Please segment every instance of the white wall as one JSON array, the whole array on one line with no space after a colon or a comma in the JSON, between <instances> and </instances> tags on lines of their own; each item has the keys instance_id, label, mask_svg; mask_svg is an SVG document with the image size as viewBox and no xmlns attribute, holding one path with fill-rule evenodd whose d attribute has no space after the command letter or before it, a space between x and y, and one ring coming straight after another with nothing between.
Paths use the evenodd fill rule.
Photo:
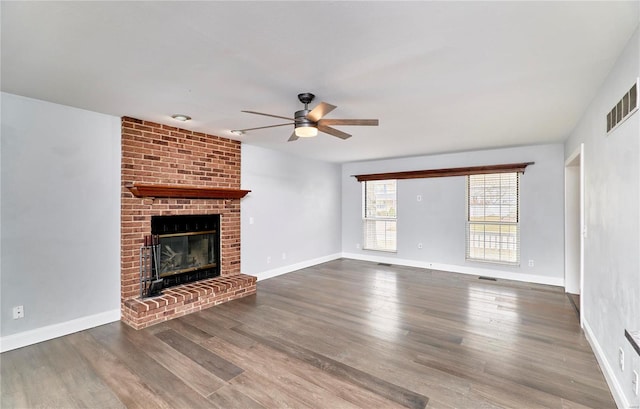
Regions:
<instances>
[{"instance_id":1,"label":"white wall","mask_svg":"<svg viewBox=\"0 0 640 409\"><path fill-rule=\"evenodd\" d=\"M640 331L640 111L634 114L610 134L606 133L606 115L610 110L631 87L640 75L640 34L637 30L566 144L566 152L574 152L580 143L584 142L585 202L585 219L587 234L585 238L584 291L582 295L584 306L584 327L620 407L638 406L640 402L631 392L631 369L640 372L640 358L624 337L624 329ZM621 371L618 364L618 348L624 348L626 360L625 371Z\"/></svg>"},{"instance_id":2,"label":"white wall","mask_svg":"<svg viewBox=\"0 0 640 409\"><path fill-rule=\"evenodd\" d=\"M241 202L242 271L262 279L339 257L341 249L341 202L340 165L306 159L259 147L243 144L241 174L243 189L252 190Z\"/></svg>"},{"instance_id":3,"label":"white wall","mask_svg":"<svg viewBox=\"0 0 640 409\"><path fill-rule=\"evenodd\" d=\"M120 118L13 95L2 92L1 157L1 275L0 279L1 297L0 332L3 351L119 319L120 287L119 215L120 209ZM24 305L25 319L12 320L12 306Z\"/></svg>"},{"instance_id":4,"label":"white wall","mask_svg":"<svg viewBox=\"0 0 640 409\"><path fill-rule=\"evenodd\" d=\"M342 233L343 253L348 257L482 275L558 285L562 285L564 280L563 225L563 179L564 157L563 144L522 147L344 164L342 171L343 196L342 221ZM361 184L351 175L374 173L527 162L535 161L521 178L521 265L517 267L465 261L465 239L466 177L455 177L403 180L398 180L398 250L396 254L361 249L362 235ZM534 267L528 267L528 260L534 260ZM417 201L417 195L422 195L422 201ZM418 249L418 243L423 243L423 249Z\"/></svg>"}]
</instances>

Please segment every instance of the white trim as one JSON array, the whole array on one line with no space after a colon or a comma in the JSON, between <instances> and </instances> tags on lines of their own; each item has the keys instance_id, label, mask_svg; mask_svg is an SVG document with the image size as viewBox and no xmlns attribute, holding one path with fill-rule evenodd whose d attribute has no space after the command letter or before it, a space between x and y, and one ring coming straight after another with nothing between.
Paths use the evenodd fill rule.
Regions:
<instances>
[{"instance_id":1,"label":"white trim","mask_svg":"<svg viewBox=\"0 0 640 409\"><path fill-rule=\"evenodd\" d=\"M259 273L246 273L256 276L258 281L274 277L291 272L341 258L345 258L364 261L379 262L404 266L431 269L473 275L484 276L503 279L564 287L564 278L542 276L537 275L513 273L505 271L473 267L445 264L427 262L374 255L370 255L342 252L344 253L337 253L266 271Z\"/></svg>"},{"instance_id":2,"label":"white trim","mask_svg":"<svg viewBox=\"0 0 640 409\"><path fill-rule=\"evenodd\" d=\"M274 277L291 272L320 264L326 262L338 259L342 257L340 253L337 253L317 258L285 266L270 270L255 274L251 273L246 273L256 276L258 281Z\"/></svg>"},{"instance_id":3,"label":"white trim","mask_svg":"<svg viewBox=\"0 0 640 409\"><path fill-rule=\"evenodd\" d=\"M601 368L607 383L616 403L617 407L620 409L631 409L630 403L627 400L622 387L618 382L614 374L614 372L594 334L585 318L583 322L583 327L587 341L588 341Z\"/></svg>"},{"instance_id":4,"label":"white trim","mask_svg":"<svg viewBox=\"0 0 640 409\"><path fill-rule=\"evenodd\" d=\"M87 316L64 322L30 330L6 336L0 338L0 352L4 352L34 344L88 329L120 320L120 308L93 315Z\"/></svg>"},{"instance_id":5,"label":"white trim","mask_svg":"<svg viewBox=\"0 0 640 409\"><path fill-rule=\"evenodd\" d=\"M566 171L567 167L579 167L579 186L579 227L580 231L579 240L579 293L584 294L584 249L585 239L587 231L585 221L585 182L584 143L581 143L565 161L565 249L567 245L567 226L566 222L567 218L567 180ZM580 324L582 328L584 318L584 297L580 297ZM567 273L566 267L567 265L567 252L565 251L565 277ZM574 165L575 160L578 159L578 163Z\"/></svg>"},{"instance_id":6,"label":"white trim","mask_svg":"<svg viewBox=\"0 0 640 409\"><path fill-rule=\"evenodd\" d=\"M564 262L565 288L565 292L573 294L581 294L580 281L580 237L582 229L580 223L580 184L579 177L580 171L579 166L575 166L565 163L564 172ZM577 221L573 220L577 215Z\"/></svg>"},{"instance_id":7,"label":"white trim","mask_svg":"<svg viewBox=\"0 0 640 409\"><path fill-rule=\"evenodd\" d=\"M342 253L342 257L352 259L365 261L380 262L411 267L423 268L473 275L484 276L502 279L564 287L564 277L550 277L538 275L525 274L515 273L499 270L481 268L465 266L436 263L421 261L368 255L352 253Z\"/></svg>"}]
</instances>

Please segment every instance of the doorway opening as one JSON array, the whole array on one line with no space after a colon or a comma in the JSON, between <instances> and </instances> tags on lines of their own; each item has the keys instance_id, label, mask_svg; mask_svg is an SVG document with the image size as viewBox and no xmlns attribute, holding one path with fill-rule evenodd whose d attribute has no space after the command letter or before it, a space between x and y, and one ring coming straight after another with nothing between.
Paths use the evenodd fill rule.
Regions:
<instances>
[{"instance_id":1,"label":"doorway opening","mask_svg":"<svg viewBox=\"0 0 640 409\"><path fill-rule=\"evenodd\" d=\"M583 289L584 263L584 236L585 232L584 215L584 147L582 143L565 161L565 290L579 312L581 327L583 320L583 299L582 295Z\"/></svg>"}]
</instances>

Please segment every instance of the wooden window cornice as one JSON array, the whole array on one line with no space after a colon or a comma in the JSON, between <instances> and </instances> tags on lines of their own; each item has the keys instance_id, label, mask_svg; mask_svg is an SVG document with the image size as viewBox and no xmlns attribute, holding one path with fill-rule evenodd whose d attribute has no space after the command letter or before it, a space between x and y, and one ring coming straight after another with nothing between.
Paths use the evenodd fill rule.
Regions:
<instances>
[{"instance_id":1,"label":"wooden window cornice","mask_svg":"<svg viewBox=\"0 0 640 409\"><path fill-rule=\"evenodd\" d=\"M432 178L439 177L462 176L482 174L507 173L515 172L524 173L526 167L536 162L525 162L519 163L466 167L452 168L434 169L413 171L395 172L369 174L353 175L358 182L379 180Z\"/></svg>"}]
</instances>

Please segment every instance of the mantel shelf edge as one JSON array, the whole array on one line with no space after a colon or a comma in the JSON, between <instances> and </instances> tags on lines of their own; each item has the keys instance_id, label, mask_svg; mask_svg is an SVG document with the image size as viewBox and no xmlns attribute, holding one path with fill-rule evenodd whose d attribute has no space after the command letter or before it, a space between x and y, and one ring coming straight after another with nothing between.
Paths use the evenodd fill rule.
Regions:
<instances>
[{"instance_id":1,"label":"mantel shelf edge","mask_svg":"<svg viewBox=\"0 0 640 409\"><path fill-rule=\"evenodd\" d=\"M147 184L141 183L134 183L126 186L135 197L144 198L173 198L196 199L240 199L247 195L251 190L221 188L201 187L182 185Z\"/></svg>"}]
</instances>

